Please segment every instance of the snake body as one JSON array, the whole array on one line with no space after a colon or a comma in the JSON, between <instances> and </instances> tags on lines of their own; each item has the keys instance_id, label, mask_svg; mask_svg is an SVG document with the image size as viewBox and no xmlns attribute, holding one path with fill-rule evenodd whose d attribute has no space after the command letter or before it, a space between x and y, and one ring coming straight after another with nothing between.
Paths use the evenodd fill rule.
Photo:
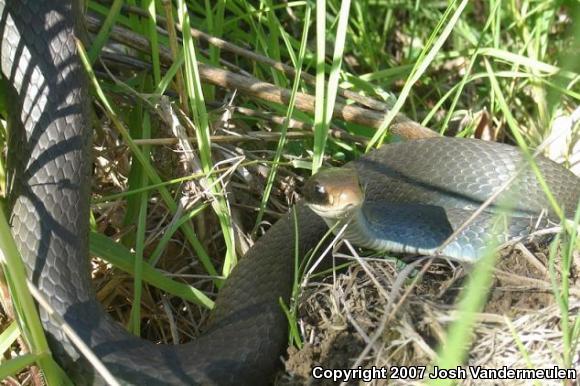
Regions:
<instances>
[{"instance_id":1,"label":"snake body","mask_svg":"<svg viewBox=\"0 0 580 386\"><path fill-rule=\"evenodd\" d=\"M344 236L356 245L382 251L431 255L438 254L460 261L473 262L480 258L489 244L501 244L515 238L527 236L536 229L560 221L536 176L523 154L516 148L508 145L471 139L449 138L437 138L390 144L343 168L323 171L311 178L305 186L305 196L310 207L332 227L339 221L350 220ZM573 218L580 196L579 179L566 169L541 155L534 160L540 172L546 179L551 192L567 218ZM458 233L453 235L498 188L500 193L485 210ZM444 245L446 239L452 236L452 240Z\"/></svg>"},{"instance_id":2,"label":"snake body","mask_svg":"<svg viewBox=\"0 0 580 386\"><path fill-rule=\"evenodd\" d=\"M77 19L71 2L58 0L0 0L2 42L1 51L2 74L9 84L9 201L13 234L32 280L60 315L87 344L121 383L138 385L263 384L268 382L279 363L279 357L286 345L286 321L279 305L279 298L288 300L291 293L295 252L302 256L320 241L327 229L326 224L308 208L299 205L295 208L300 229L298 247L295 251L293 216L289 216L277 222L241 260L220 292L210 324L204 334L191 343L175 346L154 344L131 335L110 319L96 300L90 279L88 253L90 170L91 165L89 112L87 83L76 52L73 20ZM441 139L433 142L388 146L351 164L365 180L367 200L390 198L393 203L413 201L446 206L461 202L464 208L472 209L516 166L515 152L499 145ZM54 356L78 385L103 384L102 380L64 335L61 329L40 309L41 316ZM546 160L546 177L568 210L578 203L580 187L577 179L562 168ZM527 197L520 202L521 210L534 212L547 206L533 176L519 182ZM402 167L395 182L387 160L400 160ZM429 186L428 177L440 172L437 187ZM413 188L415 177L426 177ZM404 145L416 150L409 155ZM406 177L406 167L414 171Z\"/></svg>"}]
</instances>

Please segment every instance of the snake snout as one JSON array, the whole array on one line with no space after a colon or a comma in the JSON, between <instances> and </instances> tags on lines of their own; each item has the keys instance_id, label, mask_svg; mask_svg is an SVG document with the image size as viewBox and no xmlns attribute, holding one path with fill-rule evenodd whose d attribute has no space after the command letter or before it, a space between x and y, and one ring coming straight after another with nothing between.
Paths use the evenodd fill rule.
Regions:
<instances>
[{"instance_id":1,"label":"snake snout","mask_svg":"<svg viewBox=\"0 0 580 386\"><path fill-rule=\"evenodd\" d=\"M344 217L348 215L354 210L360 208L364 201L364 192L357 173L355 169L341 168L335 168L322 171L311 177L304 186L304 196L307 205L317 213L323 217L334 218Z\"/></svg>"}]
</instances>

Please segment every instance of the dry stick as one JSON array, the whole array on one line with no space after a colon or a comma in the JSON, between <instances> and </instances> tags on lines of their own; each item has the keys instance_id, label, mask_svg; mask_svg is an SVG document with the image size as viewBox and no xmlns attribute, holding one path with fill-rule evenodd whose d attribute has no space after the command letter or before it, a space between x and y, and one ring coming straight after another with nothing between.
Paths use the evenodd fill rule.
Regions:
<instances>
[{"instance_id":1,"label":"dry stick","mask_svg":"<svg viewBox=\"0 0 580 386\"><path fill-rule=\"evenodd\" d=\"M243 93L267 101L283 105L287 105L290 101L291 91L260 80L253 77L236 74L228 71L203 64L199 64L200 77L207 82L225 88L238 90ZM350 123L354 123L378 129L384 119L384 114L376 111L336 102L333 113L334 117ZM436 137L440 135L401 114L395 117L391 126L391 133L408 139L429 138ZM115 26L111 29L110 38L135 49L146 53L150 51L148 40L141 36L123 27ZM297 92L295 105L298 110L310 113L314 112L315 100L313 96ZM86 20L88 29L94 32L99 29L101 24L100 20L91 15L87 15ZM166 63L172 63L171 54L166 47L160 45L159 50L161 60Z\"/></svg>"},{"instance_id":2,"label":"dry stick","mask_svg":"<svg viewBox=\"0 0 580 386\"><path fill-rule=\"evenodd\" d=\"M262 118L279 125L283 125L286 119L287 118L267 112L263 112L243 107L235 106L234 110L239 113L246 116ZM348 140L360 143L360 144L364 145L368 144L369 140L368 138L362 136L351 134L345 130L335 127L331 127L328 134L334 138ZM287 128L314 132L314 129L312 125L296 120L291 118Z\"/></svg>"},{"instance_id":3,"label":"dry stick","mask_svg":"<svg viewBox=\"0 0 580 386\"><path fill-rule=\"evenodd\" d=\"M118 63L125 66L133 67L139 69L146 69L150 67L150 64L137 58L120 54L104 53L100 55L105 57L103 61L110 65L114 66ZM232 106L233 111L245 116L254 117L269 121L278 125L283 125L286 118L269 112L265 112L239 106ZM329 135L334 138L357 142L365 146L369 143L369 138L353 134L335 126L331 126L329 130ZM301 131L314 131L313 126L307 123L291 118L288 124L288 129L295 129ZM260 140L252 137L254 134L250 133L248 138L236 137L230 141L218 138L216 140L222 142L241 142L245 140ZM224 104L213 102L207 102L208 106L218 109L222 108ZM115 78L105 66L106 73L101 74L101 77L109 76ZM311 134L306 134L300 135L297 133L293 134L295 138L307 137ZM113 79L119 85L123 82ZM259 138L262 140L270 140L270 138ZM191 141L195 141L195 138L190 138ZM166 144L163 140L160 144ZM278 135L275 140L279 139ZM155 142L150 144L156 144Z\"/></svg>"},{"instance_id":4,"label":"dry stick","mask_svg":"<svg viewBox=\"0 0 580 386\"><path fill-rule=\"evenodd\" d=\"M516 249L520 251L525 259L531 264L540 272L542 273L544 277L549 277L549 272L547 268L542 264L534 254L530 252L528 248L526 248L524 244L519 241L515 246Z\"/></svg>"},{"instance_id":5,"label":"dry stick","mask_svg":"<svg viewBox=\"0 0 580 386\"><path fill-rule=\"evenodd\" d=\"M260 80L255 78L235 74L225 70L204 65L200 65L200 74L207 82L227 88L234 89L257 98L282 105L289 105L291 97L291 91ZM384 119L384 115L375 111L336 102L332 117L345 121L378 129ZM400 114L391 127L391 133L407 138L412 139L435 137L440 135L401 115ZM295 107L299 110L310 113L314 112L315 102L315 97L302 93L296 93Z\"/></svg>"},{"instance_id":6,"label":"dry stick","mask_svg":"<svg viewBox=\"0 0 580 386\"><path fill-rule=\"evenodd\" d=\"M281 133L274 133L257 131L255 132L251 132L247 134L238 136L234 135L215 135L210 137L211 143L233 143L255 141L272 141L274 142L279 141ZM136 139L132 141L138 145L172 145L178 143L178 139L174 137L170 137L166 138ZM307 137L311 137L314 133L304 132L289 132L287 136L290 140L297 139L301 139ZM185 137L190 142L194 143L198 140L194 137Z\"/></svg>"},{"instance_id":7,"label":"dry stick","mask_svg":"<svg viewBox=\"0 0 580 386\"><path fill-rule=\"evenodd\" d=\"M551 291L552 287L550 282L533 278L528 277L514 274L497 269L495 270L495 274L501 281L501 279L522 285L527 284L533 288L534 287L544 291ZM569 290L572 295L580 296L580 290L573 287L569 288Z\"/></svg>"},{"instance_id":8,"label":"dry stick","mask_svg":"<svg viewBox=\"0 0 580 386\"><path fill-rule=\"evenodd\" d=\"M164 310L169 323L172 340L174 345L179 344L180 340L179 330L176 323L174 313L172 312L172 308L166 296L161 296L161 301L163 306L163 310Z\"/></svg>"},{"instance_id":9,"label":"dry stick","mask_svg":"<svg viewBox=\"0 0 580 386\"><path fill-rule=\"evenodd\" d=\"M152 64L150 63L135 57L115 52L103 51L99 55L100 61L107 63L108 68L127 69L141 71L145 70L152 71ZM97 62L94 67L95 71L97 71L99 62Z\"/></svg>"},{"instance_id":10,"label":"dry stick","mask_svg":"<svg viewBox=\"0 0 580 386\"><path fill-rule=\"evenodd\" d=\"M388 305L391 305L396 297L396 291L398 292L402 286L404 282L418 263L424 261L422 260L428 259L427 263L423 266L421 270L416 276L400 298L394 306L392 310L386 318L387 321L391 320L396 314L404 302L413 290L418 282L432 265L434 260L432 257L426 256L409 265L403 269L397 277L397 279L393 285L391 291L392 296L393 294L393 300L389 299ZM412 266L408 270L405 268Z\"/></svg>"},{"instance_id":11,"label":"dry stick","mask_svg":"<svg viewBox=\"0 0 580 386\"><path fill-rule=\"evenodd\" d=\"M203 40L212 45L221 49L249 59L258 62L263 63L276 69L290 76L295 76L296 74L294 67L288 65L252 51L241 47L222 39L208 34L190 26L191 36L197 39ZM383 102L340 87L337 92L346 99L350 99L360 104L377 111L384 111L388 110L388 106ZM148 15L142 8L127 5L122 8L129 12L144 17L148 17ZM300 78L309 84L314 85L316 81L316 77L310 74L302 72ZM167 28L167 19L163 17L158 17L157 22L162 26ZM176 27L181 31L181 26Z\"/></svg>"}]
</instances>

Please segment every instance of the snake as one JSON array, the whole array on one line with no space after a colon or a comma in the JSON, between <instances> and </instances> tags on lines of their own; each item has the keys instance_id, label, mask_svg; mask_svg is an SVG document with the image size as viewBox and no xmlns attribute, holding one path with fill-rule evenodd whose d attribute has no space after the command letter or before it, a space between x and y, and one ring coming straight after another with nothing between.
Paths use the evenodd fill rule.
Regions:
<instances>
[{"instance_id":1,"label":"snake","mask_svg":"<svg viewBox=\"0 0 580 386\"><path fill-rule=\"evenodd\" d=\"M122 385L268 384L280 363L280 357L287 346L287 321L279 300L290 301L294 277L294 255L304 256L316 246L338 218L358 219L347 236L362 246L405 252L431 252L467 214L471 213L520 168L525 159L520 151L510 146L476 140L443 138L388 144L348 164L343 170L343 176L329 172L316 175L304 187L307 204L297 204L292 212L276 222L239 261L217 296L211 320L201 335L192 342L176 345L155 344L131 334L110 318L97 300L91 281L88 243L91 175L91 109L87 78L75 45L75 22L81 19L77 2L58 0L0 0L1 24L1 67L7 95L8 156L7 180L11 230L31 281L73 331L80 337ZM41 319L53 357L76 385L99 385L105 382L67 337L58 323L40 306ZM511 207L515 224L508 234L520 235L530 231L531 223L541 215L558 221L533 171L524 170L506 195L517 194L517 202ZM542 157L535 159L554 196L571 218L580 198L579 179L563 167ZM481 236L490 229L492 207L481 221L476 221L442 252L460 260L477 260ZM342 189L333 184L339 179L345 183Z\"/></svg>"},{"instance_id":2,"label":"snake","mask_svg":"<svg viewBox=\"0 0 580 386\"><path fill-rule=\"evenodd\" d=\"M559 222L559 217L523 153L513 146L473 139L451 138L442 137L390 144L343 168L330 168L315 175L304 186L306 204L336 232L340 223L348 224L343 236L355 245L377 251L433 256L438 255L460 262L473 263L480 259L490 245L500 246L515 239L522 239L537 230ZM547 179L549 192L562 207L565 218L572 219L579 203L579 180L573 173L541 155L534 161L541 175ZM472 215L493 195L492 203L471 220Z\"/></svg>"}]
</instances>

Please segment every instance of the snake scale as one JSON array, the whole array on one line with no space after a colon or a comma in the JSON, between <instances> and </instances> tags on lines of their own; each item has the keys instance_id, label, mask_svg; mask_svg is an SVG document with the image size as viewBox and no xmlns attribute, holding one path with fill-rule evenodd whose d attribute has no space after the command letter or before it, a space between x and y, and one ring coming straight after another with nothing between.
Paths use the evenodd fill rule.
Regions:
<instances>
[{"instance_id":1,"label":"snake scale","mask_svg":"<svg viewBox=\"0 0 580 386\"><path fill-rule=\"evenodd\" d=\"M59 313L90 347L121 383L138 385L261 384L269 382L287 342L286 320L279 306L279 298L289 300L293 278L294 226L291 216L280 220L264 235L238 264L218 296L210 325L202 335L192 343L174 346L153 344L130 334L110 319L96 300L90 278L88 249L90 174L91 169L88 83L77 55L73 36L77 11L72 1L50 0L0 0L2 42L1 51L2 74L7 84L9 142L8 161L9 202L13 234L32 280ZM517 151L507 151L505 146L472 142L462 148L456 140L442 139L432 143L420 142L385 147L352 164L363 172L367 199L380 198L393 199L395 203L417 195L436 204L449 204L477 193L473 206L491 192L497 178L501 179L518 163ZM78 385L103 384L102 380L41 309L41 317L55 358ZM569 211L575 209L580 191L579 180L557 165L542 159L541 166L560 200ZM425 155L426 147L436 152L423 171L416 168L414 174L405 176L407 184L384 186L380 172L385 158L399 159L406 166ZM303 255L320 241L327 229L326 223L304 206L299 205L296 212L300 227L298 254ZM454 187L453 175L462 175L466 185L451 195L440 189L434 191L424 184L415 189L411 187L413 177L426 177L440 172L442 180ZM532 175L518 183L526 190L524 209L545 208L545 201Z\"/></svg>"}]
</instances>

